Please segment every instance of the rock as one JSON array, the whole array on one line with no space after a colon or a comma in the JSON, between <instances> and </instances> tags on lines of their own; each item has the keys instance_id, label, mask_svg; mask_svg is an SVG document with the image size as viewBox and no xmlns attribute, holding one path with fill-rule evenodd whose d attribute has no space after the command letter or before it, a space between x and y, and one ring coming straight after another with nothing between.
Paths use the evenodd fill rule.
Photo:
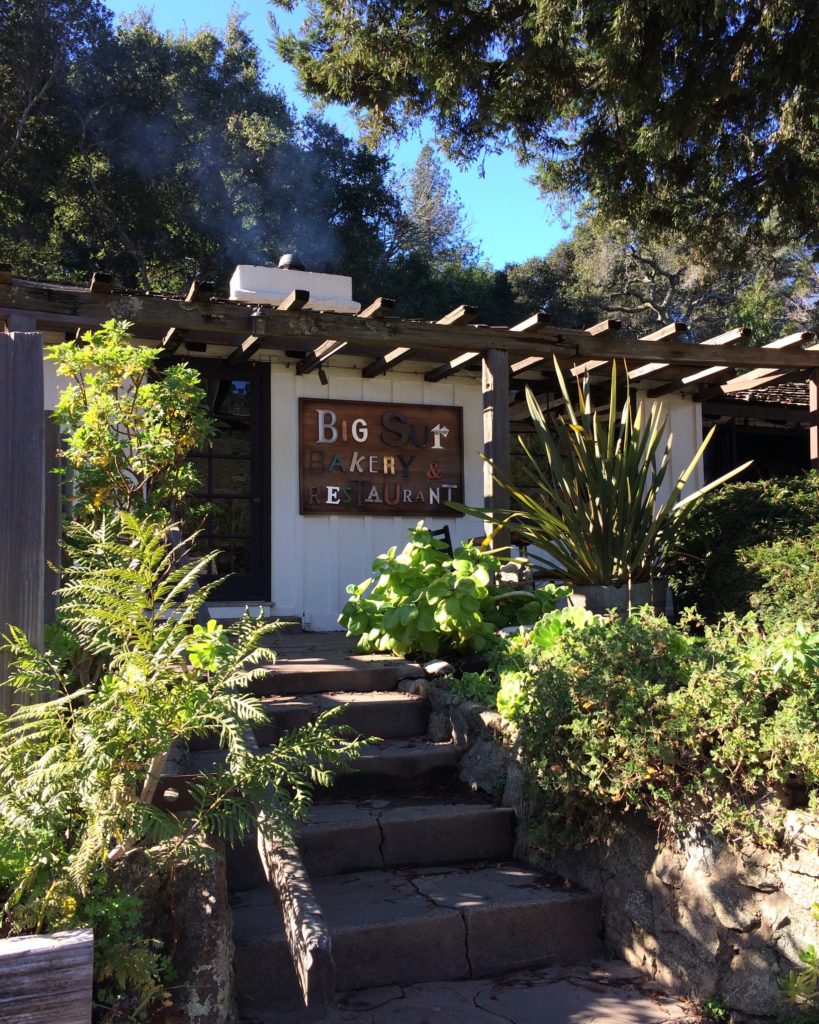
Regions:
<instances>
[{"instance_id":1,"label":"rock","mask_svg":"<svg viewBox=\"0 0 819 1024\"><path fill-rule=\"evenodd\" d=\"M784 866L781 875L783 890L798 907L809 911L815 902L819 902L819 878L811 874L788 870ZM793 859L789 859L786 864L793 863Z\"/></svg>"},{"instance_id":2,"label":"rock","mask_svg":"<svg viewBox=\"0 0 819 1024\"><path fill-rule=\"evenodd\" d=\"M434 659L422 665L427 678L439 678L445 676L454 674L455 670L452 664L442 659Z\"/></svg>"},{"instance_id":3,"label":"rock","mask_svg":"<svg viewBox=\"0 0 819 1024\"><path fill-rule=\"evenodd\" d=\"M745 932L757 929L761 923L761 911L757 901L745 886L741 888L745 891L740 891L740 885L735 880L734 885L711 885L710 892L714 914L722 926L730 930Z\"/></svg>"},{"instance_id":4,"label":"rock","mask_svg":"<svg viewBox=\"0 0 819 1024\"><path fill-rule=\"evenodd\" d=\"M780 969L778 961L773 952L758 948L738 949L730 962L721 986L721 999L732 1009L758 1016L774 1012L783 1005L777 982Z\"/></svg>"},{"instance_id":5,"label":"rock","mask_svg":"<svg viewBox=\"0 0 819 1024\"><path fill-rule=\"evenodd\" d=\"M472 744L462 756L459 767L459 776L461 780L490 794L500 796L506 784L506 771L504 751L497 743L491 740L481 740Z\"/></svg>"},{"instance_id":6,"label":"rock","mask_svg":"<svg viewBox=\"0 0 819 1024\"><path fill-rule=\"evenodd\" d=\"M498 630L498 635L504 638L511 638L531 632L533 628L533 625L513 625L511 626L504 627Z\"/></svg>"},{"instance_id":7,"label":"rock","mask_svg":"<svg viewBox=\"0 0 819 1024\"><path fill-rule=\"evenodd\" d=\"M443 712L439 711L432 711L429 716L426 738L434 742L446 742L450 740L452 736L452 730L449 716Z\"/></svg>"}]
</instances>

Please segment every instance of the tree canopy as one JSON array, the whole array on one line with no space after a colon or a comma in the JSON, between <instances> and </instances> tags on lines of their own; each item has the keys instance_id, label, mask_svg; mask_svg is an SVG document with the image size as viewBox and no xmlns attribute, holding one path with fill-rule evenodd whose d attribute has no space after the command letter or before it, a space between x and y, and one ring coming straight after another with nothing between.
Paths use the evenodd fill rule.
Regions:
<instances>
[{"instance_id":1,"label":"tree canopy","mask_svg":"<svg viewBox=\"0 0 819 1024\"><path fill-rule=\"evenodd\" d=\"M468 162L486 151L513 146L521 159L536 161L542 189L572 201L590 197L603 215L658 233L674 228L710 256L756 236L819 245L819 58L819 8L813 0L691 0L683 5L670 0L647 4L639 0L480 0L443 4L426 0L307 0L308 16L300 34L279 37L278 52L296 68L307 94L352 106L369 139L402 132L428 118L448 154ZM281 7L292 7L290 0L272 0Z\"/></svg>"}]
</instances>

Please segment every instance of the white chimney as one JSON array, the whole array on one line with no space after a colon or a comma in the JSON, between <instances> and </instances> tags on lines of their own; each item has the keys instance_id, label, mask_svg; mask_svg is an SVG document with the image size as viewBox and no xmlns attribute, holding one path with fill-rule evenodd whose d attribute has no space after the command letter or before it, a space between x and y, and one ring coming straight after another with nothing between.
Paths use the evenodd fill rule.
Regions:
<instances>
[{"instance_id":1,"label":"white chimney","mask_svg":"<svg viewBox=\"0 0 819 1024\"><path fill-rule=\"evenodd\" d=\"M304 308L324 311L358 313L362 305L352 299L352 278L347 276L308 272L304 269L276 268L264 266L238 265L230 281L230 299L264 305L279 305L292 291L299 289L309 291L309 300ZM295 257L283 257L281 262L300 265Z\"/></svg>"}]
</instances>

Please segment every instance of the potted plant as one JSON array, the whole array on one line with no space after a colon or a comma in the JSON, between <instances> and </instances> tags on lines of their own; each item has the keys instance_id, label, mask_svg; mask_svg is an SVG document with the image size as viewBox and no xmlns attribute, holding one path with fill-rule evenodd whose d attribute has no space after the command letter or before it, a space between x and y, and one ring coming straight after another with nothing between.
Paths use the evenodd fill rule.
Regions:
<instances>
[{"instance_id":1,"label":"potted plant","mask_svg":"<svg viewBox=\"0 0 819 1024\"><path fill-rule=\"evenodd\" d=\"M664 552L680 530L686 515L698 498L744 470L747 462L683 499L682 492L714 433L712 429L664 501L660 492L669 471L672 439L666 430L666 421L656 404L646 411L642 403L633 403L628 392L618 413L616 365L613 369L608 410L602 415L592 407L588 375L578 380L577 403L573 402L556 359L556 374L565 403L565 413L548 425L534 396L527 387L526 397L538 444L536 448L518 438L526 458L523 472L527 483L521 486L495 477L516 501L516 509L500 512L463 509L495 523L497 529L510 524L529 546L529 557L563 578L574 587L573 603L582 604L595 611L651 603L664 607L665 586L657 586L662 574Z\"/></svg>"}]
</instances>

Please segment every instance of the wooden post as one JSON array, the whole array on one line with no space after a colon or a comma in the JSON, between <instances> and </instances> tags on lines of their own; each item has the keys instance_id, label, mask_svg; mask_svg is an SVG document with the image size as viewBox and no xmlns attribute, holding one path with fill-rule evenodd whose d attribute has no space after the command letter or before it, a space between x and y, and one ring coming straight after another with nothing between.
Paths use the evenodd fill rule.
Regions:
<instances>
[{"instance_id":1,"label":"wooden post","mask_svg":"<svg viewBox=\"0 0 819 1024\"><path fill-rule=\"evenodd\" d=\"M43 340L40 333L0 334L0 514L0 633L6 633L10 624L19 627L38 645L42 642L44 603L44 417ZM0 685L0 709L6 710L10 707L11 695L7 688ZM6 680L8 668L6 654L0 653L0 684Z\"/></svg>"},{"instance_id":2,"label":"wooden post","mask_svg":"<svg viewBox=\"0 0 819 1024\"><path fill-rule=\"evenodd\" d=\"M482 362L482 382L484 437L484 455L493 464L484 463L484 509L495 511L508 506L509 500L506 491L501 488L493 478L493 474L505 480L510 480L511 472L509 397L509 355L505 350L490 349L485 352ZM494 538L493 547L509 546L509 531L505 528ZM487 536L492 532L493 526L487 522L485 528Z\"/></svg>"},{"instance_id":3,"label":"wooden post","mask_svg":"<svg viewBox=\"0 0 819 1024\"><path fill-rule=\"evenodd\" d=\"M812 469L819 469L819 372L814 372L809 378L808 382L809 394L809 424L810 465Z\"/></svg>"}]
</instances>

